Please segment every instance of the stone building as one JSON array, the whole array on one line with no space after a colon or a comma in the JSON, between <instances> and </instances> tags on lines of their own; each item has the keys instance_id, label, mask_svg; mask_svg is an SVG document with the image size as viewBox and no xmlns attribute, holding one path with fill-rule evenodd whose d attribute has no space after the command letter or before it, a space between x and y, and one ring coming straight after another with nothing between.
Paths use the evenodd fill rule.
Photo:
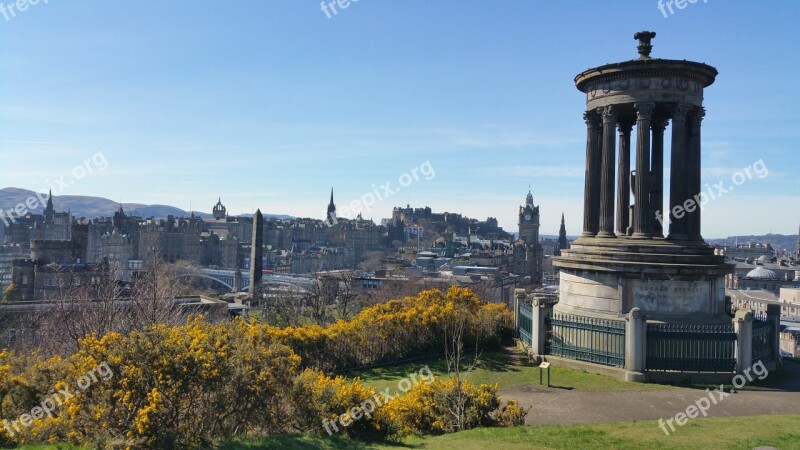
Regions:
<instances>
[{"instance_id":1,"label":"stone building","mask_svg":"<svg viewBox=\"0 0 800 450\"><path fill-rule=\"evenodd\" d=\"M532 193L529 191L524 205L520 206L518 217L519 237L513 248L513 272L521 277L524 284L535 286L541 285L543 278L543 266L544 252L539 238L540 220L540 213L539 206L534 205Z\"/></svg>"},{"instance_id":2,"label":"stone building","mask_svg":"<svg viewBox=\"0 0 800 450\"><path fill-rule=\"evenodd\" d=\"M220 197L217 204L212 208L212 215L215 220L225 220L227 217L227 211L225 207L222 203Z\"/></svg>"},{"instance_id":3,"label":"stone building","mask_svg":"<svg viewBox=\"0 0 800 450\"><path fill-rule=\"evenodd\" d=\"M764 267L759 266L749 271L745 276L733 275L728 276L729 289L750 290L765 290L778 295L782 288L791 288L800 285L800 281L788 277L788 273L783 277L774 271Z\"/></svg>"}]
</instances>

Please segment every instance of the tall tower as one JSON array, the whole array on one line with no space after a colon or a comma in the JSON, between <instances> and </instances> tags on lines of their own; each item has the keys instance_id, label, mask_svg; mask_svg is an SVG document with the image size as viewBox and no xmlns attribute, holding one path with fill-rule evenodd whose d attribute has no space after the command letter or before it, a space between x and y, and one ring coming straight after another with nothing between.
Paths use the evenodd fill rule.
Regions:
<instances>
[{"instance_id":1,"label":"tall tower","mask_svg":"<svg viewBox=\"0 0 800 450\"><path fill-rule=\"evenodd\" d=\"M526 198L526 202L524 206L520 206L519 213L519 219L518 223L519 227L519 238L529 245L539 243L540 216L539 211L539 207L534 205L533 201L533 197L530 190Z\"/></svg>"},{"instance_id":2,"label":"tall tower","mask_svg":"<svg viewBox=\"0 0 800 450\"><path fill-rule=\"evenodd\" d=\"M250 267L249 276L250 280L249 289L249 296L256 302L256 296L260 291L260 287L263 276L262 268L263 246L263 217L259 208L253 219L253 227L250 260Z\"/></svg>"},{"instance_id":3,"label":"tall tower","mask_svg":"<svg viewBox=\"0 0 800 450\"><path fill-rule=\"evenodd\" d=\"M559 233L558 244L554 252L554 256L561 256L561 250L569 249L569 244L566 233L565 220L564 214L562 211L562 216L560 228Z\"/></svg>"},{"instance_id":4,"label":"tall tower","mask_svg":"<svg viewBox=\"0 0 800 450\"><path fill-rule=\"evenodd\" d=\"M516 272L530 279L530 283L535 286L540 285L542 280L543 258L544 253L539 238L540 218L539 207L534 205L532 194L529 189L524 206L520 206L519 211L519 242L515 245L514 254Z\"/></svg>"},{"instance_id":5,"label":"tall tower","mask_svg":"<svg viewBox=\"0 0 800 450\"><path fill-rule=\"evenodd\" d=\"M225 207L221 202L221 198L219 198L218 202L213 208L212 212L214 219L219 220L224 220L227 216L226 208Z\"/></svg>"},{"instance_id":6,"label":"tall tower","mask_svg":"<svg viewBox=\"0 0 800 450\"><path fill-rule=\"evenodd\" d=\"M49 190L48 198L44 214L45 223L50 224L54 222L55 211L52 199L52 189Z\"/></svg>"},{"instance_id":7,"label":"tall tower","mask_svg":"<svg viewBox=\"0 0 800 450\"><path fill-rule=\"evenodd\" d=\"M798 236L796 252L796 256L799 260L800 258L800 228L798 231Z\"/></svg>"},{"instance_id":8,"label":"tall tower","mask_svg":"<svg viewBox=\"0 0 800 450\"><path fill-rule=\"evenodd\" d=\"M126 231L126 217L121 202L118 209L114 214L113 221L113 227L120 232Z\"/></svg>"},{"instance_id":9,"label":"tall tower","mask_svg":"<svg viewBox=\"0 0 800 450\"><path fill-rule=\"evenodd\" d=\"M334 202L333 191L333 187L331 190L330 201L328 207L327 206L326 221L330 224L334 224L336 221L336 207Z\"/></svg>"}]
</instances>

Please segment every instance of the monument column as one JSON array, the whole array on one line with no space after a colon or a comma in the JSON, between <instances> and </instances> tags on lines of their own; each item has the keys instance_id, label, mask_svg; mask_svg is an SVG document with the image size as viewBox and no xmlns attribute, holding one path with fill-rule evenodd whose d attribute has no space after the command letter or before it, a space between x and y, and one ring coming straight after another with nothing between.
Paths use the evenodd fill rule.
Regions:
<instances>
[{"instance_id":1,"label":"monument column","mask_svg":"<svg viewBox=\"0 0 800 450\"><path fill-rule=\"evenodd\" d=\"M653 211L650 218L653 234L656 237L663 237L663 192L664 172L663 168L664 150L664 132L667 125L667 120L663 118L659 118L652 121L652 138L651 185L651 207Z\"/></svg>"},{"instance_id":2,"label":"monument column","mask_svg":"<svg viewBox=\"0 0 800 450\"><path fill-rule=\"evenodd\" d=\"M651 209L649 194L650 190L650 139L651 117L656 104L652 102L635 102L634 107L637 114L637 139L636 158L635 203L633 222L633 238L651 238L651 232L649 228Z\"/></svg>"},{"instance_id":3,"label":"monument column","mask_svg":"<svg viewBox=\"0 0 800 450\"><path fill-rule=\"evenodd\" d=\"M628 226L630 225L629 211L630 203L630 138L633 122L618 122L619 142L619 151L617 205L616 217L617 221L617 235L626 235Z\"/></svg>"},{"instance_id":4,"label":"monument column","mask_svg":"<svg viewBox=\"0 0 800 450\"><path fill-rule=\"evenodd\" d=\"M685 206L686 211L687 229L688 238L691 240L702 241L701 230L701 213L699 204L701 188L701 123L705 113L704 108L700 107L693 110L688 117L688 149L686 173L687 175L687 202Z\"/></svg>"},{"instance_id":5,"label":"monument column","mask_svg":"<svg viewBox=\"0 0 800 450\"><path fill-rule=\"evenodd\" d=\"M614 233L614 207L615 169L614 165L615 161L615 151L616 137L615 130L617 122L617 111L615 106L607 106L603 108L598 108L598 113L602 115L603 128L601 172L600 203L600 209L599 232L596 237L612 238L617 236Z\"/></svg>"},{"instance_id":6,"label":"monument column","mask_svg":"<svg viewBox=\"0 0 800 450\"><path fill-rule=\"evenodd\" d=\"M688 104L677 104L672 111L672 130L670 186L669 233L668 238L675 240L687 240L686 220L683 205L687 197L686 170L687 137L686 130L686 116L692 106Z\"/></svg>"},{"instance_id":7,"label":"monument column","mask_svg":"<svg viewBox=\"0 0 800 450\"><path fill-rule=\"evenodd\" d=\"M600 180L599 175L600 170L599 163L598 129L599 122L597 114L593 111L586 111L583 116L587 127L586 162L585 182L584 205L584 214L583 237L594 237L597 233L599 225L599 198Z\"/></svg>"}]
</instances>

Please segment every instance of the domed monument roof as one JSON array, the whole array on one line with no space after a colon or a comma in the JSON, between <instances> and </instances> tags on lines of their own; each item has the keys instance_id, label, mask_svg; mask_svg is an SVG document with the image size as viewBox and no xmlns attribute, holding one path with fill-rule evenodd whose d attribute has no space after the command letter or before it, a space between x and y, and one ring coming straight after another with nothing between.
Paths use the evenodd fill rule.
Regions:
<instances>
[{"instance_id":1,"label":"domed monument roof","mask_svg":"<svg viewBox=\"0 0 800 450\"><path fill-rule=\"evenodd\" d=\"M747 273L746 278L760 280L779 280L780 278L777 273L771 270L767 269L763 267L758 267Z\"/></svg>"}]
</instances>

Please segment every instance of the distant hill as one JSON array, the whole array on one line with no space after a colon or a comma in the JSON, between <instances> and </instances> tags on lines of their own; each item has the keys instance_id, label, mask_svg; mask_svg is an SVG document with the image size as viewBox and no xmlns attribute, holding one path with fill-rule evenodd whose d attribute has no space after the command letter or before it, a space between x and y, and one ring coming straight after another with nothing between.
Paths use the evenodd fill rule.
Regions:
<instances>
[{"instance_id":1,"label":"distant hill","mask_svg":"<svg viewBox=\"0 0 800 450\"><path fill-rule=\"evenodd\" d=\"M775 249L785 249L793 252L797 247L798 235L767 234L765 235L733 236L722 239L707 239L708 244L723 246L733 246L738 242L740 245L748 242L765 243L769 243Z\"/></svg>"},{"instance_id":2,"label":"distant hill","mask_svg":"<svg viewBox=\"0 0 800 450\"><path fill-rule=\"evenodd\" d=\"M84 217L89 218L113 216L119 207L119 203L109 199L99 197L66 195L62 196L53 195L54 208L58 212L71 212L73 216L79 218ZM170 215L178 217L188 217L191 213L179 208L167 205L151 205L135 203L123 203L122 206L126 214L144 217L165 218ZM0 189L0 210L7 211L14 208L20 204L24 204L30 197L37 198L37 207L29 212L39 214L43 213L44 205L39 205L37 194L33 191L11 187ZM292 218L287 215L263 214L267 218ZM195 216L205 218L212 217L209 213L194 211ZM46 194L41 197L46 198Z\"/></svg>"}]
</instances>

